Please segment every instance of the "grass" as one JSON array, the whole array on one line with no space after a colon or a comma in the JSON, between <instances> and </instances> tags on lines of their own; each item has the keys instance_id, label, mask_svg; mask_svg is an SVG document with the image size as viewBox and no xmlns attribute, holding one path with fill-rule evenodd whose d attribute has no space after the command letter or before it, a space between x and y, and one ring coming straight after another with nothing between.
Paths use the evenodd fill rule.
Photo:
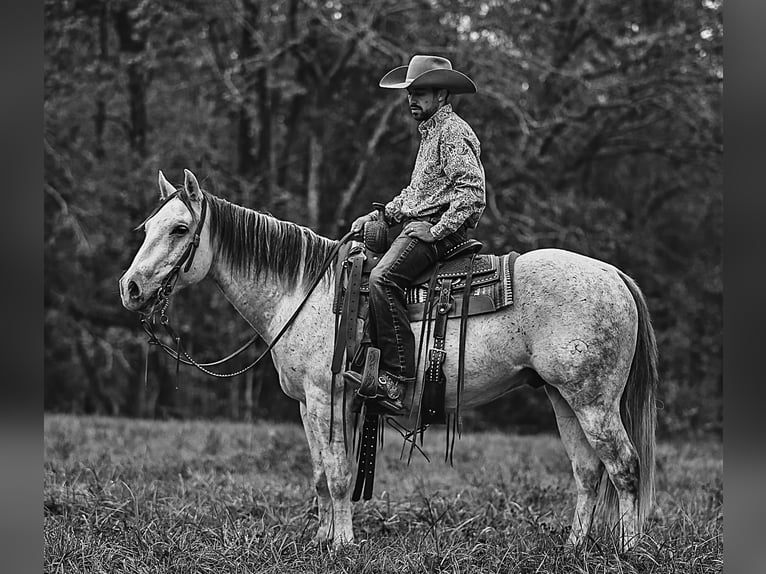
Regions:
<instances>
[{"instance_id":1,"label":"grass","mask_svg":"<svg viewBox=\"0 0 766 574\"><path fill-rule=\"evenodd\" d=\"M557 436L515 436L497 432L466 434L456 444L453 468L442 462L444 433L431 429L424 440L434 462L414 459L409 466L398 458L402 440L389 430L379 463L373 500L355 505L354 524L357 544L339 551L309 545L317 526L308 449L300 426L197 421L170 422L46 415L44 473L44 556L46 572L234 573L423 572L709 573L722 571L722 442L660 443L658 457L658 503L640 547L626 554L617 553L609 537L594 535L584 547L573 551L564 547L574 503L574 489L570 466Z\"/></svg>"}]
</instances>

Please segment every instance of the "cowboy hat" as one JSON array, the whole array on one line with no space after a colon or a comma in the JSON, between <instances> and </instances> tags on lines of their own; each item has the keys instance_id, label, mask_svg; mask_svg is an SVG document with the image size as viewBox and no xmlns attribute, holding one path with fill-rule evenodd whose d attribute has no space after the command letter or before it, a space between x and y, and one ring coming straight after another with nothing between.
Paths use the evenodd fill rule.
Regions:
<instances>
[{"instance_id":1,"label":"cowboy hat","mask_svg":"<svg viewBox=\"0 0 766 574\"><path fill-rule=\"evenodd\" d=\"M475 93L477 89L475 84L469 77L462 73L452 69L452 64L448 59L437 56L423 55L416 55L411 58L408 66L400 66L388 72L379 82L379 86L385 88L444 88L455 94L466 93Z\"/></svg>"}]
</instances>

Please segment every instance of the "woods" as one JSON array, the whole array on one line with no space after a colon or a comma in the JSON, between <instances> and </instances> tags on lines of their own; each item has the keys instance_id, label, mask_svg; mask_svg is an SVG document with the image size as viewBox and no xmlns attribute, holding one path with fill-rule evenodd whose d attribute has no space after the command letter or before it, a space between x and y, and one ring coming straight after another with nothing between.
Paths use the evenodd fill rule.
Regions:
<instances>
[{"instance_id":1,"label":"woods","mask_svg":"<svg viewBox=\"0 0 766 574\"><path fill-rule=\"evenodd\" d=\"M660 349L661 433L722 431L722 145L723 26L720 2L646 0L616 4L604 1L518 2L457 0L334 0L145 2L73 0L45 3L44 153L45 297L45 410L145 417L204 417L297 419L297 405L282 394L270 363L224 383L185 368L176 376L174 363L147 347L137 317L121 308L116 282L142 240L132 230L157 204L157 169L179 184L185 167L194 170L207 190L226 199L305 225L328 237L341 237L356 216L369 210L371 201L386 201L407 184L420 138L403 96L377 87L381 74L420 52L447 56L478 83L478 95L453 101L456 111L470 122L479 137L487 180L488 207L474 236L484 242L487 253L558 246L612 263L635 278L647 296ZM177 294L173 306L174 323L189 350L204 359L218 359L247 339L252 332L211 283ZM530 390L514 393L465 417L475 427L506 426L533 431L554 425L544 392Z\"/></svg>"}]
</instances>

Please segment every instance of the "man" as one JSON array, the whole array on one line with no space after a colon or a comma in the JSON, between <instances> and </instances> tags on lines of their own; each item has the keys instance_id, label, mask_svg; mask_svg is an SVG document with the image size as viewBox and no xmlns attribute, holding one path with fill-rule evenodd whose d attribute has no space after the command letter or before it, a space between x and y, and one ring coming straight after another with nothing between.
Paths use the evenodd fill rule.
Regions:
<instances>
[{"instance_id":1,"label":"man","mask_svg":"<svg viewBox=\"0 0 766 574\"><path fill-rule=\"evenodd\" d=\"M466 229L476 227L485 206L485 180L483 167L480 161L480 143L470 126L453 111L448 99L450 94L475 93L477 88L471 79L452 68L450 61L439 56L415 55L407 65L395 68L381 79L379 85L384 88L406 89L412 117L418 122L421 141L410 183L385 206L385 219L403 224L401 231L370 275L369 332L372 345L381 350L377 396L381 405L395 414L403 412L401 397L404 385L415 382L415 342L408 318L405 299L405 288L443 256L448 250L466 239ZM379 217L376 211L355 219L351 231L361 231L366 223ZM350 371L343 374L348 381L358 387L361 383L360 374Z\"/></svg>"}]
</instances>

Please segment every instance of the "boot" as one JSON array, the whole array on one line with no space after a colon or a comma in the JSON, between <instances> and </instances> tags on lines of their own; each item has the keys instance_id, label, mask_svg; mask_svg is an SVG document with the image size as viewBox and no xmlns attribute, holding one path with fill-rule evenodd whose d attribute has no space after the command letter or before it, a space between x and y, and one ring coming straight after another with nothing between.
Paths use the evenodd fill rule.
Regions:
<instances>
[{"instance_id":1,"label":"boot","mask_svg":"<svg viewBox=\"0 0 766 574\"><path fill-rule=\"evenodd\" d=\"M402 395L403 393L402 384L398 379L386 372L382 372L379 374L375 390L373 394L363 394L360 392L362 384L362 375L354 371L347 371L343 373L344 380L357 389L357 393L361 398L369 400L374 400L392 414L397 415L405 414L405 408L402 401Z\"/></svg>"}]
</instances>

